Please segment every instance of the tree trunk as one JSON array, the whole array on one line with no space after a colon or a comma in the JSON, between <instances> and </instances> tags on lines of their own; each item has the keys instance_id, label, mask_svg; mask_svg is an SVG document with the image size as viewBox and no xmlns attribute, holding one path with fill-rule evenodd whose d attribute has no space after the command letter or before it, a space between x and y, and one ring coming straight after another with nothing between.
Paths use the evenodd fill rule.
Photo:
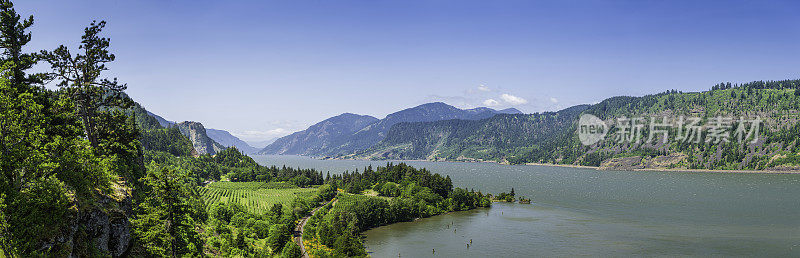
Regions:
<instances>
[{"instance_id":1,"label":"tree trunk","mask_svg":"<svg viewBox=\"0 0 800 258\"><path fill-rule=\"evenodd\" d=\"M89 139L93 149L97 150L99 148L98 137L96 132L95 119L95 115L93 110L87 110L88 112L87 117L89 122L89 126L92 137Z\"/></svg>"},{"instance_id":2,"label":"tree trunk","mask_svg":"<svg viewBox=\"0 0 800 258\"><path fill-rule=\"evenodd\" d=\"M79 114L83 122L86 135L91 144L92 148L96 150L98 147L97 139L94 133L94 123L91 118L86 107L86 103L80 103L80 109Z\"/></svg>"}]
</instances>

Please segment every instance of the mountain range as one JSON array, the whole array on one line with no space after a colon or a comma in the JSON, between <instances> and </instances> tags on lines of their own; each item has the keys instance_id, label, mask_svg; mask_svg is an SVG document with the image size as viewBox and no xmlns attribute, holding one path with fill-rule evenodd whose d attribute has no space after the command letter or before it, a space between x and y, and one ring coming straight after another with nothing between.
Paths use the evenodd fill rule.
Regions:
<instances>
[{"instance_id":1,"label":"mountain range","mask_svg":"<svg viewBox=\"0 0 800 258\"><path fill-rule=\"evenodd\" d=\"M256 153L257 152L264 148L275 141L281 137L275 137L266 140L252 141L247 141L246 143L251 146L257 149Z\"/></svg>"},{"instance_id":2,"label":"mountain range","mask_svg":"<svg viewBox=\"0 0 800 258\"><path fill-rule=\"evenodd\" d=\"M674 90L640 97L622 96L612 97L592 105L579 105L554 112L523 114L516 109L498 110L487 108L461 109L439 102L425 104L395 112L381 119L370 116L345 113L322 121L306 129L281 138L257 152L261 154L285 154L352 159L416 159L443 161L488 161L512 164L541 163L594 166L610 169L665 169L669 168L692 169L747 169L800 170L800 134L800 80L758 81L742 84L719 84L706 91L696 92L682 92ZM761 117L759 138L751 140L731 139L719 142L708 139L708 133L699 133L699 142L671 141L662 144L656 141L618 142L610 133L617 128L614 120L638 116L651 117L680 116L697 117L704 123L711 123L714 117L725 115L737 119ZM159 127L175 128L191 142L193 151L199 154L213 154L230 145L252 154L256 150L229 133L221 130L206 129L198 122L173 123L147 111L147 116L151 121L142 128ZM608 125L609 135L598 142L588 146L581 144L576 133L579 116L585 114L594 115ZM680 132L675 128L670 128L667 135L674 137ZM639 136L647 138L650 131L644 127ZM169 149L170 152L186 152L181 149ZM149 145L155 146L159 142L154 140Z\"/></svg>"},{"instance_id":3,"label":"mountain range","mask_svg":"<svg viewBox=\"0 0 800 258\"><path fill-rule=\"evenodd\" d=\"M800 156L800 86L800 80L758 81L741 84L719 84L706 91L696 92L682 92L675 90L639 97L624 96L612 97L592 105L579 105L554 112L523 114L515 110L496 110L484 108L462 110L443 103L430 103L393 113L380 120L366 116L346 114L323 121L305 130L280 139L259 152L266 154L296 154L312 156L353 159L413 159L459 161L488 161L512 164L540 163L593 166L609 169L744 169L799 170ZM666 134L667 142L647 141L650 131L646 127L638 132L641 141L631 142L619 141L616 121L633 117L677 118L682 116L696 118L706 124L699 130L711 130L714 117L727 116L733 120L758 118L760 130L757 138L735 139L732 127L725 141L715 141L709 132L700 133L698 142L681 141L674 120ZM592 114L608 125L609 134L598 142L587 146L581 143L576 132L579 117L584 114Z\"/></svg>"},{"instance_id":4,"label":"mountain range","mask_svg":"<svg viewBox=\"0 0 800 258\"><path fill-rule=\"evenodd\" d=\"M405 122L394 125L387 133L385 138L377 144L365 150L344 157L351 158L374 159L391 159L398 160L409 159L474 161L485 160L495 160L499 158L501 162L507 162L506 158L513 157L523 150L546 148L546 146L559 146L553 142L570 137L575 133L572 129L573 123L582 112L589 108L589 105L579 105L556 112L548 112L532 114L499 114L485 119L475 120L467 120L455 119L426 122Z\"/></svg>"},{"instance_id":5,"label":"mountain range","mask_svg":"<svg viewBox=\"0 0 800 258\"><path fill-rule=\"evenodd\" d=\"M386 137L387 133L393 125L405 122L427 122L454 119L469 120L478 120L487 118L500 114L519 114L521 111L511 108L498 111L490 108L483 107L471 109L460 109L441 102L433 102L402 110L388 115L381 120L370 116L346 113L325 120L311 126L305 130L280 138L260 151L259 154L293 154L313 156L340 156L347 155L365 150L377 144Z\"/></svg>"}]
</instances>

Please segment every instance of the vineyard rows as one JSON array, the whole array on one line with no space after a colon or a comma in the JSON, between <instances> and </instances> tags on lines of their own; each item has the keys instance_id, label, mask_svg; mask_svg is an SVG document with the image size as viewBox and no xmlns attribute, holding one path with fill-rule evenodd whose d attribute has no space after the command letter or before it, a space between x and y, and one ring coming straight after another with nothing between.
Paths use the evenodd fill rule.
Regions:
<instances>
[{"instance_id":1,"label":"vineyard rows","mask_svg":"<svg viewBox=\"0 0 800 258\"><path fill-rule=\"evenodd\" d=\"M310 197L316 192L316 188L285 188L286 184L276 183L250 182L215 182L204 187L200 187L200 191L207 208L216 203L237 203L243 205L248 212L262 214L275 204L280 203L287 206L296 196L305 197Z\"/></svg>"}]
</instances>

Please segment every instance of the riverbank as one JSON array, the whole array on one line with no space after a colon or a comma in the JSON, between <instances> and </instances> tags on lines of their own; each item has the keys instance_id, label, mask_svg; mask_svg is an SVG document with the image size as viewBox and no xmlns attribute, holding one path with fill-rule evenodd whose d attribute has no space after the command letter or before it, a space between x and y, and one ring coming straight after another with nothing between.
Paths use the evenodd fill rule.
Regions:
<instances>
[{"instance_id":1,"label":"riverbank","mask_svg":"<svg viewBox=\"0 0 800 258\"><path fill-rule=\"evenodd\" d=\"M620 170L594 166L571 165L567 164L532 163L527 163L523 165L558 167L577 168L601 170L608 171L641 171L664 172L681 172L704 173L738 173L761 174L800 174L800 170L724 170L702 169L697 169L675 168L670 169L658 168L648 168L626 169Z\"/></svg>"},{"instance_id":2,"label":"riverbank","mask_svg":"<svg viewBox=\"0 0 800 258\"><path fill-rule=\"evenodd\" d=\"M384 160L387 162L391 162L395 161L404 162L410 161L421 162L462 163L486 163L513 166L538 166L557 167L572 168L589 169L609 171L625 171L656 172L678 172L701 173L733 173L756 174L800 174L800 170L791 168L760 170L725 170L703 169L673 168L643 168L621 169L617 169L595 166L589 166L566 164L542 163L511 164L495 161L469 161L447 160ZM361 159L353 158L328 158L305 156L307 157L322 160L353 160L376 161L374 160Z\"/></svg>"}]
</instances>

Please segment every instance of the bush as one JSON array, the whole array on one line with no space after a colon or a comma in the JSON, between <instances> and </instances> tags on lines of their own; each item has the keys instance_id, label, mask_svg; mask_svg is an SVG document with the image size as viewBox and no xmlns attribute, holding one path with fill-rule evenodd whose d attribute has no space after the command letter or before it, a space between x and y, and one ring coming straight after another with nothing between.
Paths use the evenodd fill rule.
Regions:
<instances>
[{"instance_id":1,"label":"bush","mask_svg":"<svg viewBox=\"0 0 800 258\"><path fill-rule=\"evenodd\" d=\"M401 190L397 183L391 182L386 182L381 188L380 193L382 196L395 197L400 196Z\"/></svg>"}]
</instances>

